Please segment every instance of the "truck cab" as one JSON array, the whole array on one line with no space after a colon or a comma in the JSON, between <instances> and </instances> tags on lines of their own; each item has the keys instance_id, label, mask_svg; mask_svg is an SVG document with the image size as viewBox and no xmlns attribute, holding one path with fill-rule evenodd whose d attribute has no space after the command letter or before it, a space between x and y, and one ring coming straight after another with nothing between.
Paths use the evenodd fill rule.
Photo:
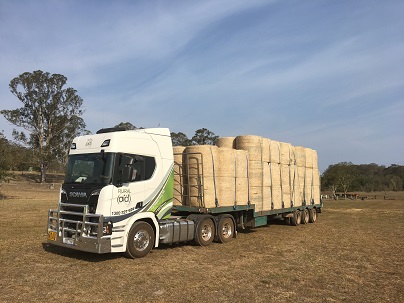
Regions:
<instances>
[{"instance_id":1,"label":"truck cab","mask_svg":"<svg viewBox=\"0 0 404 303\"><path fill-rule=\"evenodd\" d=\"M169 129L164 128L152 129L126 130L118 129L104 129L99 131L94 135L81 136L74 139L70 149L64 182L61 187L58 209L49 211L48 228L48 242L57 245L85 251L101 253L127 251L127 238L135 222L146 222L153 230L153 236L146 235L142 228L133 236L139 239L139 245L158 246L159 233L158 220L169 217L172 209L173 189L173 159L172 146Z\"/></svg>"}]
</instances>

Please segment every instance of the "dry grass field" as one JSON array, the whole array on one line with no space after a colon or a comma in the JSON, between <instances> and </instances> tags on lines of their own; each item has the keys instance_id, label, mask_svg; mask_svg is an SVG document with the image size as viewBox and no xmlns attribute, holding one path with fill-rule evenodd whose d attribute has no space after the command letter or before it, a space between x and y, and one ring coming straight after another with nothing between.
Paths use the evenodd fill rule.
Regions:
<instances>
[{"instance_id":1,"label":"dry grass field","mask_svg":"<svg viewBox=\"0 0 404 303\"><path fill-rule=\"evenodd\" d=\"M390 200L383 200L383 193L378 194L377 199L326 201L323 213L319 215L317 223L295 227L284 225L282 221L274 222L269 226L239 233L237 239L227 244L214 243L207 247L199 247L191 244L164 246L154 250L146 258L133 260L125 258L122 254L99 255L58 248L46 244L47 209L57 207L58 183L54 189L32 182L13 181L9 184L3 184L0 190L4 196L0 201L1 210L0 233L0 302L264 302L404 302L404 193L389 193Z\"/></svg>"}]
</instances>

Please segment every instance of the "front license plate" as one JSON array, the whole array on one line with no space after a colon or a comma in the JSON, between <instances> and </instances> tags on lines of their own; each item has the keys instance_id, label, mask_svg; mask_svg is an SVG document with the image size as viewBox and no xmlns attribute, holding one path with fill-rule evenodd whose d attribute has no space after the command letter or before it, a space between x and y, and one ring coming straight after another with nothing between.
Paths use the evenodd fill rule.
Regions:
<instances>
[{"instance_id":1,"label":"front license plate","mask_svg":"<svg viewBox=\"0 0 404 303\"><path fill-rule=\"evenodd\" d=\"M56 241L56 235L57 235L55 231L48 231L48 240L52 241Z\"/></svg>"}]
</instances>

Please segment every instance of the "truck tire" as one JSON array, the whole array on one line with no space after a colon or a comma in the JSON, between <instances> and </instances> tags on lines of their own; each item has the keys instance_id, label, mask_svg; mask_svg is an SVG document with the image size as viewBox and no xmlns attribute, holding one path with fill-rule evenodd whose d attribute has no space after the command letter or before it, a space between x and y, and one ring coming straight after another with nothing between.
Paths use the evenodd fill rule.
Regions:
<instances>
[{"instance_id":1,"label":"truck tire","mask_svg":"<svg viewBox=\"0 0 404 303\"><path fill-rule=\"evenodd\" d=\"M309 210L309 223L315 223L317 218L317 210L314 208L313 208Z\"/></svg>"},{"instance_id":2,"label":"truck tire","mask_svg":"<svg viewBox=\"0 0 404 303\"><path fill-rule=\"evenodd\" d=\"M215 227L213 222L211 218L206 218L204 219L196 222L196 230L195 239L194 239L196 244L202 246L206 246L210 245L213 241L215 234Z\"/></svg>"},{"instance_id":3,"label":"truck tire","mask_svg":"<svg viewBox=\"0 0 404 303\"><path fill-rule=\"evenodd\" d=\"M234 236L234 224L232 218L228 217L223 217L219 219L218 228L218 238L219 242L224 243L231 241Z\"/></svg>"},{"instance_id":4,"label":"truck tire","mask_svg":"<svg viewBox=\"0 0 404 303\"><path fill-rule=\"evenodd\" d=\"M293 215L290 219L290 223L292 226L296 226L300 224L301 220L301 211L297 210L293 211Z\"/></svg>"},{"instance_id":5,"label":"truck tire","mask_svg":"<svg viewBox=\"0 0 404 303\"><path fill-rule=\"evenodd\" d=\"M128 236L127 245L126 256L130 258L140 258L146 256L151 250L154 245L155 239L154 231L150 224L142 221L138 221L133 224L130 231Z\"/></svg>"},{"instance_id":6,"label":"truck tire","mask_svg":"<svg viewBox=\"0 0 404 303\"><path fill-rule=\"evenodd\" d=\"M309 211L306 207L303 211L302 209L301 216L301 224L307 224L309 221Z\"/></svg>"}]
</instances>

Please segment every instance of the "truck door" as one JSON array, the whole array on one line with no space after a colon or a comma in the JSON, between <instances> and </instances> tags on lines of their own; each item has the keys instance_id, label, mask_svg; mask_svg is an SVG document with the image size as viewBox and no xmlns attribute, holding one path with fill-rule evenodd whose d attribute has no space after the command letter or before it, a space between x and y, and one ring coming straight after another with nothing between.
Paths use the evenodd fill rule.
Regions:
<instances>
[{"instance_id":1,"label":"truck door","mask_svg":"<svg viewBox=\"0 0 404 303\"><path fill-rule=\"evenodd\" d=\"M126 154L125 153L124 158L117 158L118 163L117 174L117 180L116 182L117 186L114 186L112 197L111 214L113 216L127 215L143 207L145 197L144 174L144 158L138 155ZM132 178L127 182L121 182L120 177L123 173L124 167L129 165L132 167ZM122 160L122 159L132 159L131 164Z\"/></svg>"}]
</instances>

